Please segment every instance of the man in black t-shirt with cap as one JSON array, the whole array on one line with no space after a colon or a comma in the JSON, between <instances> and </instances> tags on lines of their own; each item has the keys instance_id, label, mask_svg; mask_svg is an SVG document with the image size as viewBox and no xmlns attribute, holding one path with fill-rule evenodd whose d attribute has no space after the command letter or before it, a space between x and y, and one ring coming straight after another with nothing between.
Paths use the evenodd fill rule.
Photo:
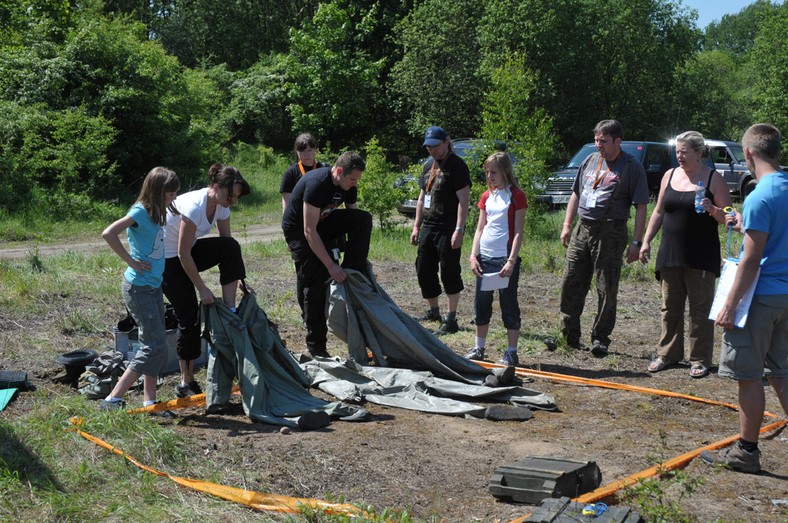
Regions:
<instances>
[{"instance_id":1,"label":"man in black t-shirt with cap","mask_svg":"<svg viewBox=\"0 0 788 523\"><path fill-rule=\"evenodd\" d=\"M418 246L416 265L418 280L422 295L428 301L429 309L419 320L442 321L437 334L456 333L459 329L456 316L460 293L464 288L461 276L461 249L468 212L471 181L468 167L462 159L454 153L450 139L442 127L432 126L427 130L423 144L427 149L431 157L424 165L423 172L419 181L420 189L411 243ZM441 318L438 298L441 293L441 282L448 298L448 313ZM437 276L440 269L440 282Z\"/></svg>"}]
</instances>

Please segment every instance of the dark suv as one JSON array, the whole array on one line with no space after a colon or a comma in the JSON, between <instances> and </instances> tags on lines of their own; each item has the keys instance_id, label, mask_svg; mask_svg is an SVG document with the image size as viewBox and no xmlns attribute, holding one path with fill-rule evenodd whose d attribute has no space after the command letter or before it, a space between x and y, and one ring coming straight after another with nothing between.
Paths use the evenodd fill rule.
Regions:
<instances>
[{"instance_id":1,"label":"dark suv","mask_svg":"<svg viewBox=\"0 0 788 523\"><path fill-rule=\"evenodd\" d=\"M621 148L626 152L642 163L646 173L649 191L653 193L658 193L661 179L666 170L675 164L675 155L673 149L669 143L661 142L633 141L621 141ZM567 204L572 193L572 187L581 165L591 154L598 150L593 142L583 146L570 160L567 164L547 180L542 194L538 197L538 201L552 206Z\"/></svg>"}]
</instances>

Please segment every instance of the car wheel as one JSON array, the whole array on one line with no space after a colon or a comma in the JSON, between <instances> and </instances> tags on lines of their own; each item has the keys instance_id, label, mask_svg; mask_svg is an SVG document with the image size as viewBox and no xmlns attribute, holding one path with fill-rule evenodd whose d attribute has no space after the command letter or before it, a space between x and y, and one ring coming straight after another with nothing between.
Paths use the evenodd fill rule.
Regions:
<instances>
[{"instance_id":1,"label":"car wheel","mask_svg":"<svg viewBox=\"0 0 788 523\"><path fill-rule=\"evenodd\" d=\"M755 179L750 178L742 184L741 189L741 198L743 202L749 194L756 188L757 182Z\"/></svg>"}]
</instances>

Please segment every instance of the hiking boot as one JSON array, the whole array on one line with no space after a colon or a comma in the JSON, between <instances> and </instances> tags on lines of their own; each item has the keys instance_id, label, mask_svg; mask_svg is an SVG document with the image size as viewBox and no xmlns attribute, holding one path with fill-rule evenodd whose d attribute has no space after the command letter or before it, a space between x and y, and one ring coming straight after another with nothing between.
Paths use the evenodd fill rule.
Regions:
<instances>
[{"instance_id":1,"label":"hiking boot","mask_svg":"<svg viewBox=\"0 0 788 523\"><path fill-rule=\"evenodd\" d=\"M308 348L308 353L309 351L310 356L315 357L328 358L332 357L330 355L325 348Z\"/></svg>"},{"instance_id":2,"label":"hiking boot","mask_svg":"<svg viewBox=\"0 0 788 523\"><path fill-rule=\"evenodd\" d=\"M476 347L470 350L463 356L467 359L480 360L484 360L485 349L483 348Z\"/></svg>"},{"instance_id":3,"label":"hiking boot","mask_svg":"<svg viewBox=\"0 0 788 523\"><path fill-rule=\"evenodd\" d=\"M701 460L707 464L716 465L722 465L730 468L735 471L750 473L756 473L760 471L760 450L749 452L743 449L738 442L731 446L715 453L710 451L703 451L700 455Z\"/></svg>"},{"instance_id":4,"label":"hiking boot","mask_svg":"<svg viewBox=\"0 0 788 523\"><path fill-rule=\"evenodd\" d=\"M188 384L184 385L180 384L176 385L175 389L175 393L177 398L183 398L202 393L203 392L199 384L195 381L192 381Z\"/></svg>"},{"instance_id":5,"label":"hiking boot","mask_svg":"<svg viewBox=\"0 0 788 523\"><path fill-rule=\"evenodd\" d=\"M591 349L591 353L596 357L600 358L604 357L608 355L608 348L605 344L598 340L594 340Z\"/></svg>"},{"instance_id":6,"label":"hiking boot","mask_svg":"<svg viewBox=\"0 0 788 523\"><path fill-rule=\"evenodd\" d=\"M113 411L120 410L124 408L126 403L123 400L115 402L111 402L106 400L107 399L102 399L97 407L101 411Z\"/></svg>"},{"instance_id":7,"label":"hiking boot","mask_svg":"<svg viewBox=\"0 0 788 523\"><path fill-rule=\"evenodd\" d=\"M439 312L435 312L431 309L428 309L424 314L416 318L419 321L440 321L442 320L441 316Z\"/></svg>"},{"instance_id":8,"label":"hiking boot","mask_svg":"<svg viewBox=\"0 0 788 523\"><path fill-rule=\"evenodd\" d=\"M502 365L506 365L509 367L514 367L519 365L519 358L516 350L511 350L507 349L503 356L498 362L498 363Z\"/></svg>"},{"instance_id":9,"label":"hiking boot","mask_svg":"<svg viewBox=\"0 0 788 523\"><path fill-rule=\"evenodd\" d=\"M448 320L444 318L437 332L438 335L442 335L456 333L460 330L456 319L452 320Z\"/></svg>"}]
</instances>

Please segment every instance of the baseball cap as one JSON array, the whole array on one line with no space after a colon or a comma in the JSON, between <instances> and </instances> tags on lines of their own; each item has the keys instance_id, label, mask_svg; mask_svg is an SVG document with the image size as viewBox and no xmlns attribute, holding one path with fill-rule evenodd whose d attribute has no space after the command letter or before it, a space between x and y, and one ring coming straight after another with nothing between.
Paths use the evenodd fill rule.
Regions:
<instances>
[{"instance_id":1,"label":"baseball cap","mask_svg":"<svg viewBox=\"0 0 788 523\"><path fill-rule=\"evenodd\" d=\"M425 134L423 146L433 147L448 139L448 136L446 132L443 128L436 126L432 126L427 129Z\"/></svg>"}]
</instances>

